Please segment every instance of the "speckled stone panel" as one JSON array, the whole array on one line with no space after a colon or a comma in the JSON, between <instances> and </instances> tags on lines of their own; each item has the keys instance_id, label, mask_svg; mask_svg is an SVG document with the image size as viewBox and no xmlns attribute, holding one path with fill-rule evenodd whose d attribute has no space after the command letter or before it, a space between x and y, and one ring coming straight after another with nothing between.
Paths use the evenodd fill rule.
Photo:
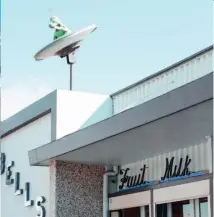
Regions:
<instances>
[{"instance_id":1,"label":"speckled stone panel","mask_svg":"<svg viewBox=\"0 0 214 217\"><path fill-rule=\"evenodd\" d=\"M49 196L50 200L50 210L49 208L50 212L50 217L55 217L56 215L55 216L56 210L56 201L55 203L56 197L56 161L52 160L50 163L50 198Z\"/></svg>"},{"instance_id":2,"label":"speckled stone panel","mask_svg":"<svg viewBox=\"0 0 214 217\"><path fill-rule=\"evenodd\" d=\"M52 206L55 206L55 208L52 207L52 217L102 217L103 195L103 180L104 168L99 166L90 165L74 164L56 161L56 162L51 164L51 189L51 195L52 199L51 200Z\"/></svg>"}]
</instances>

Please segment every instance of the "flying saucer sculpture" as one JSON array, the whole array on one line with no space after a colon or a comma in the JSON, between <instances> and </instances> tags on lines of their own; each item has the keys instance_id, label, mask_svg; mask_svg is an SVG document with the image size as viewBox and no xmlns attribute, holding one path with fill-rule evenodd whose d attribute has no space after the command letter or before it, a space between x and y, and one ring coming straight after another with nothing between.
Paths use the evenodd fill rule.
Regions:
<instances>
[{"instance_id":1,"label":"flying saucer sculpture","mask_svg":"<svg viewBox=\"0 0 214 217\"><path fill-rule=\"evenodd\" d=\"M92 25L85 28L72 32L61 37L55 40L46 46L38 52L35 55L35 60L39 61L53 56L60 56L61 58L66 57L69 55L74 55L75 51L78 49L79 49L81 42L85 39L87 35L93 32L97 27L96 25Z\"/></svg>"},{"instance_id":2,"label":"flying saucer sculpture","mask_svg":"<svg viewBox=\"0 0 214 217\"><path fill-rule=\"evenodd\" d=\"M98 28L97 27L96 25L92 25L82 29L75 31L71 31L64 25L62 23L57 17L51 17L49 27L55 29L54 37L54 41L52 42L36 53L34 57L36 61L39 61L50 57L57 56L61 57L62 58L66 57L67 61L67 62L70 66L70 90L72 90L72 66L75 62L75 53L80 47L81 43L86 37L88 35Z\"/></svg>"}]
</instances>

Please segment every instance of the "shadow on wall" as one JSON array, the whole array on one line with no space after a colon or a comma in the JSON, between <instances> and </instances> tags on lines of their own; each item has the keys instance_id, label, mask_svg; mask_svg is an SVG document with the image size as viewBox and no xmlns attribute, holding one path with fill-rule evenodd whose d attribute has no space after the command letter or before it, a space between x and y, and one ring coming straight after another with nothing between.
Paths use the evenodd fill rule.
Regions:
<instances>
[{"instance_id":1,"label":"shadow on wall","mask_svg":"<svg viewBox=\"0 0 214 217\"><path fill-rule=\"evenodd\" d=\"M86 121L80 128L81 129L82 129L96 123L106 119L112 116L113 114L112 100L110 96L109 98L107 98L103 104L99 107L97 109Z\"/></svg>"}]
</instances>

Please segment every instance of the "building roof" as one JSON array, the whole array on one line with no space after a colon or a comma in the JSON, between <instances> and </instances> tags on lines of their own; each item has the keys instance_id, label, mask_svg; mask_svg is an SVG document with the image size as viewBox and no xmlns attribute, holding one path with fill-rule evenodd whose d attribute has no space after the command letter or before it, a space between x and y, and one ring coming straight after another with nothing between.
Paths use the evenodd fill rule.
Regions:
<instances>
[{"instance_id":1,"label":"building roof","mask_svg":"<svg viewBox=\"0 0 214 217\"><path fill-rule=\"evenodd\" d=\"M185 63L203 54L212 50L213 50L213 45L209 45L211 46L204 48L204 49L189 56L169 66L155 73L134 83L121 89L121 90L116 91L116 92L111 94L112 97L132 88L140 84L145 82L146 81L151 79L164 73Z\"/></svg>"},{"instance_id":2,"label":"building roof","mask_svg":"<svg viewBox=\"0 0 214 217\"><path fill-rule=\"evenodd\" d=\"M130 163L146 158L150 157L163 151L171 151L194 144L203 138L212 134L212 122L213 76L213 72L203 77L154 99L109 118L63 137L50 143L44 145L29 152L29 158L31 165L49 165L51 159L74 162L92 164L100 164L107 165L111 164L118 165Z\"/></svg>"}]
</instances>

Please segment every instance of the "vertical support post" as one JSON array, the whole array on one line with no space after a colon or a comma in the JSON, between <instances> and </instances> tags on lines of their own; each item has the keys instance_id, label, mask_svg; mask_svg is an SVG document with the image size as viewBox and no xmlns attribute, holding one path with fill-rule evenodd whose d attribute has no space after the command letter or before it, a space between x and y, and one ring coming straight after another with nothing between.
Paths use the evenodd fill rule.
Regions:
<instances>
[{"instance_id":1,"label":"vertical support post","mask_svg":"<svg viewBox=\"0 0 214 217\"><path fill-rule=\"evenodd\" d=\"M72 68L73 64L72 63L68 65L70 65L70 91L72 91L72 83L73 79L72 74Z\"/></svg>"},{"instance_id":2,"label":"vertical support post","mask_svg":"<svg viewBox=\"0 0 214 217\"><path fill-rule=\"evenodd\" d=\"M73 75L72 77L73 73L72 71L73 65L75 62L74 53L70 53L72 54L68 54L66 57L67 61L67 63L70 67L70 74L69 78L70 82L69 80L70 91L71 91L73 87L72 88L73 80Z\"/></svg>"},{"instance_id":3,"label":"vertical support post","mask_svg":"<svg viewBox=\"0 0 214 217\"><path fill-rule=\"evenodd\" d=\"M189 213L191 217L195 217L195 210L194 205L195 207L194 200L195 199L190 199L192 200L189 200L190 209L190 213Z\"/></svg>"},{"instance_id":4,"label":"vertical support post","mask_svg":"<svg viewBox=\"0 0 214 217\"><path fill-rule=\"evenodd\" d=\"M198 198L194 200L195 204L195 208L194 206L195 210L195 217L200 217L200 206L199 199Z\"/></svg>"},{"instance_id":5,"label":"vertical support post","mask_svg":"<svg viewBox=\"0 0 214 217\"><path fill-rule=\"evenodd\" d=\"M154 191L152 188L150 191L150 198L149 213L149 217L156 217L157 216L156 211L156 204L154 202Z\"/></svg>"},{"instance_id":6,"label":"vertical support post","mask_svg":"<svg viewBox=\"0 0 214 217\"><path fill-rule=\"evenodd\" d=\"M209 216L214 217L214 192L213 194L214 186L214 177L210 179L210 196L208 198L209 203L210 202L209 204L211 215ZM211 142L212 158L212 170L211 170L213 174L214 168L214 149L213 138L213 134L210 136Z\"/></svg>"},{"instance_id":7,"label":"vertical support post","mask_svg":"<svg viewBox=\"0 0 214 217\"><path fill-rule=\"evenodd\" d=\"M211 205L212 207L211 200L211 195L208 195L208 217L211 217L212 215L212 208Z\"/></svg>"},{"instance_id":8,"label":"vertical support post","mask_svg":"<svg viewBox=\"0 0 214 217\"><path fill-rule=\"evenodd\" d=\"M141 206L143 207L140 207L140 217L146 217L145 208L145 206Z\"/></svg>"},{"instance_id":9,"label":"vertical support post","mask_svg":"<svg viewBox=\"0 0 214 217\"><path fill-rule=\"evenodd\" d=\"M172 203L167 203L167 217L172 217Z\"/></svg>"},{"instance_id":10,"label":"vertical support post","mask_svg":"<svg viewBox=\"0 0 214 217\"><path fill-rule=\"evenodd\" d=\"M156 217L157 215L157 204L153 203L151 203L149 211L149 217Z\"/></svg>"}]
</instances>

